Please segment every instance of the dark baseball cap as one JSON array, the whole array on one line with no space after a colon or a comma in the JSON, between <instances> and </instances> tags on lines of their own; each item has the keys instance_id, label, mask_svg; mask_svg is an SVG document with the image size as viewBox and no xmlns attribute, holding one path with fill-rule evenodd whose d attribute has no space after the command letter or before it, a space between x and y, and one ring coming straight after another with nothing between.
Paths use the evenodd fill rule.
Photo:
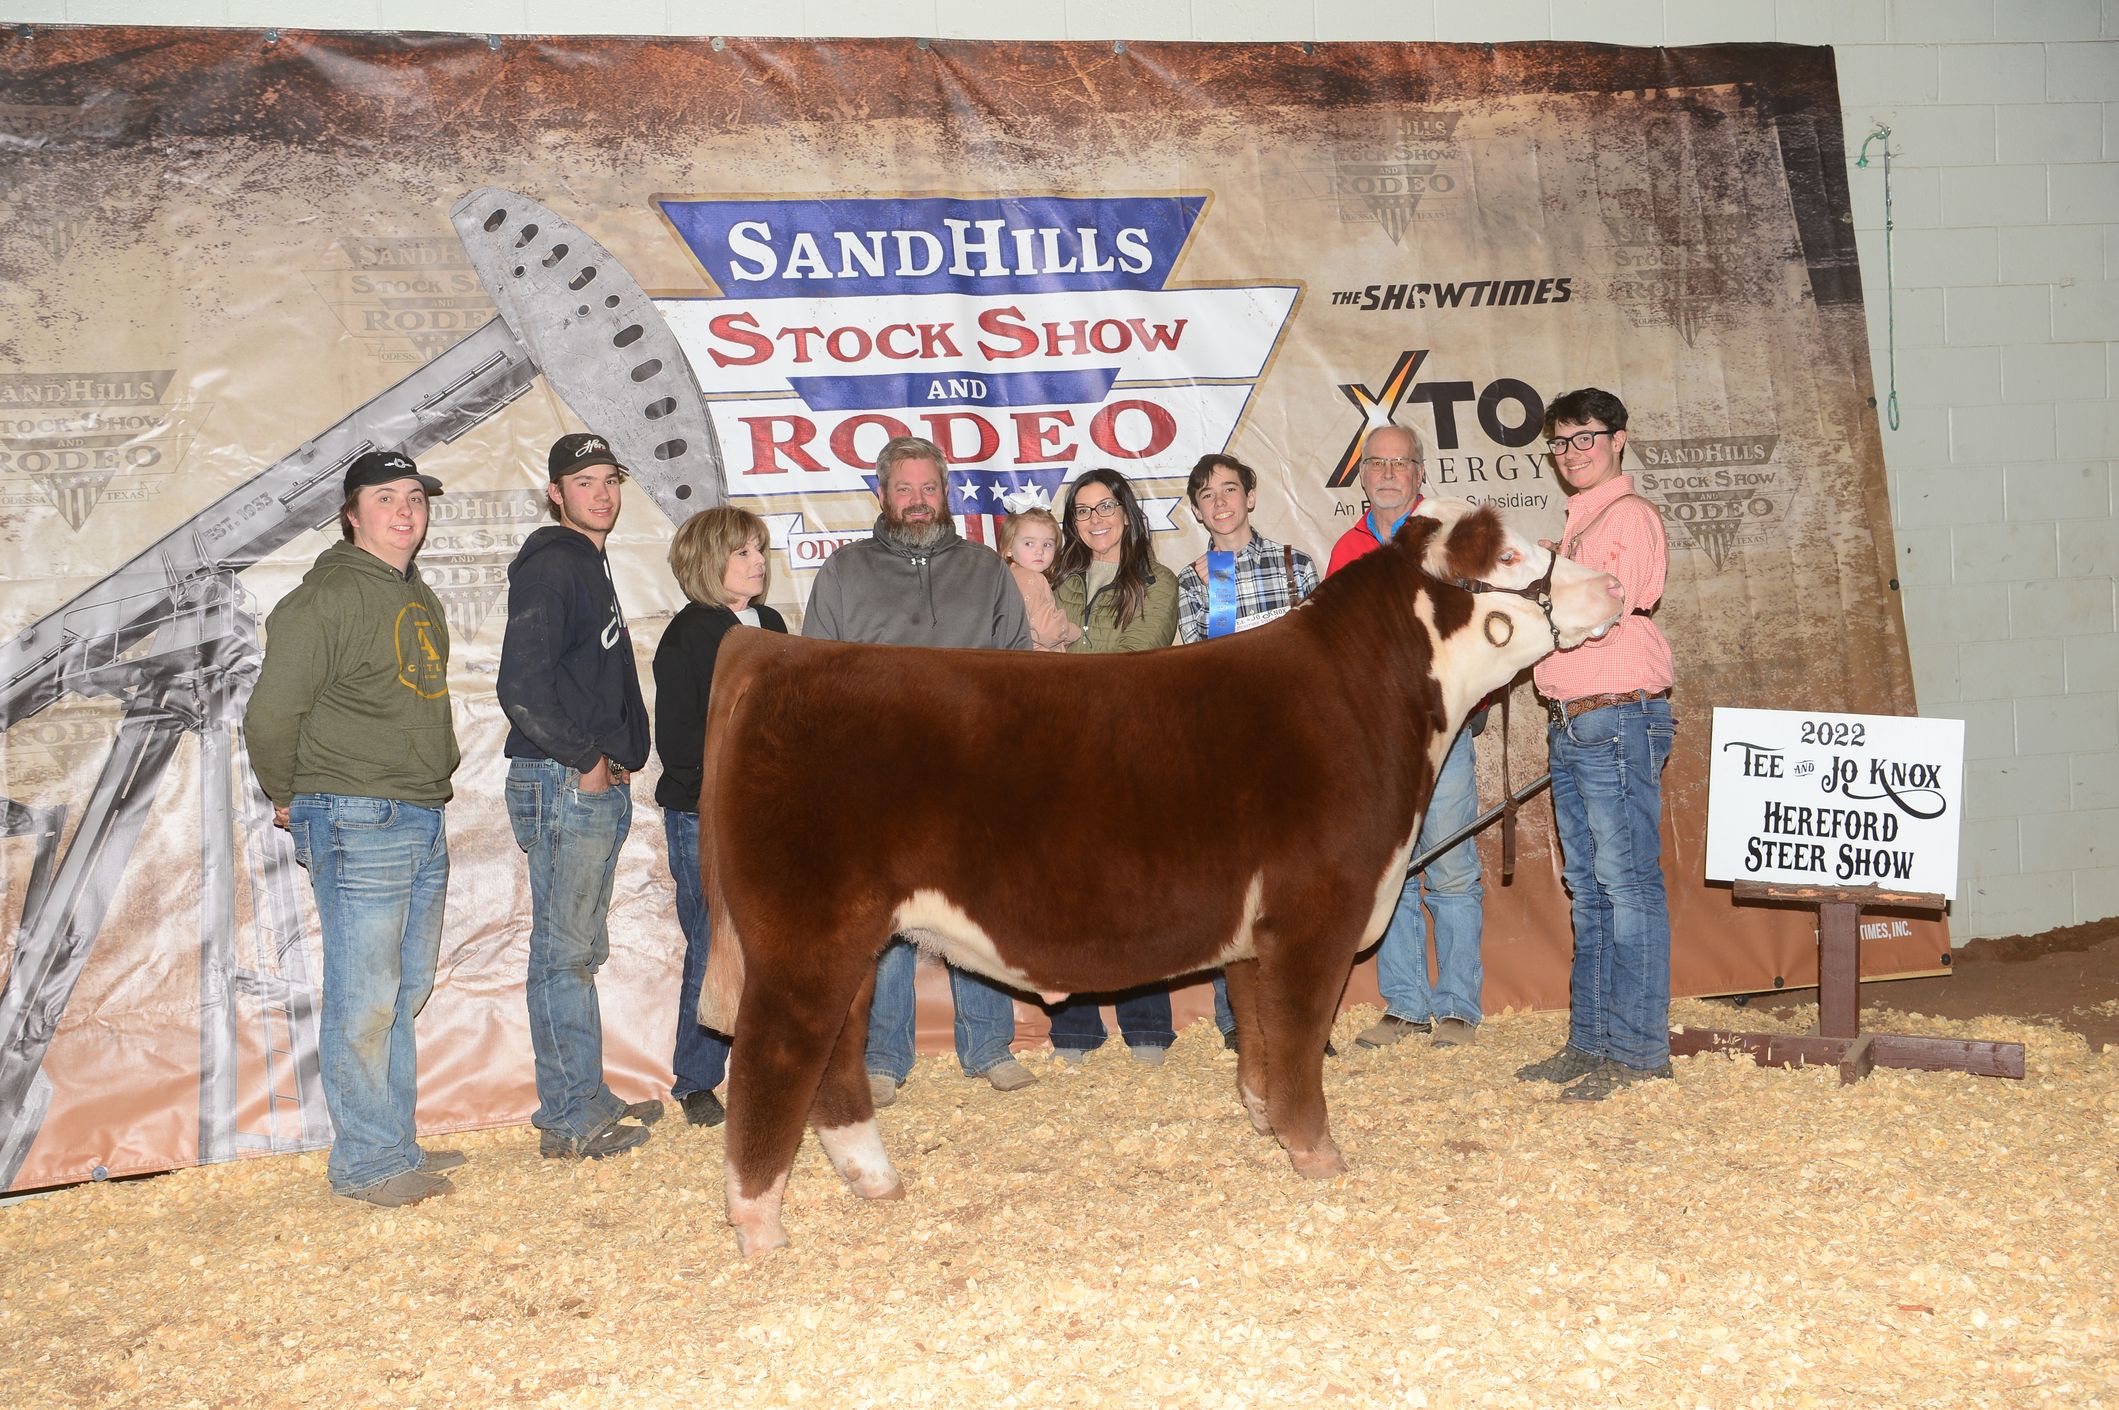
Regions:
<instances>
[{"instance_id":1,"label":"dark baseball cap","mask_svg":"<svg viewBox=\"0 0 2119 1410\"><path fill-rule=\"evenodd\" d=\"M614 455L607 439L597 434L584 432L561 436L551 447L548 460L548 476L555 481L567 475L600 465L610 466L623 472L627 469Z\"/></svg>"},{"instance_id":2,"label":"dark baseball cap","mask_svg":"<svg viewBox=\"0 0 2119 1410\"><path fill-rule=\"evenodd\" d=\"M414 461L399 451L369 451L355 459L348 468L344 480L344 492L349 498L360 488L382 485L405 479L417 480L429 497L443 493L442 483L431 476L420 473Z\"/></svg>"}]
</instances>

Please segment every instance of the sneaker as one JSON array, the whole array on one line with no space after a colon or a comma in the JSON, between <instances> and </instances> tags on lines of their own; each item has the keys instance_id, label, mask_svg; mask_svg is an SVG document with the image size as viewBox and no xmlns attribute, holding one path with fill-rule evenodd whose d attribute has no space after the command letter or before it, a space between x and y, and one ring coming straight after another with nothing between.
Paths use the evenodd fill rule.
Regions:
<instances>
[{"instance_id":1,"label":"sneaker","mask_svg":"<svg viewBox=\"0 0 2119 1410\"><path fill-rule=\"evenodd\" d=\"M653 1126L663 1113L663 1103L659 1100L647 1100L629 1104L619 1115L618 1120L633 1120L643 1127Z\"/></svg>"},{"instance_id":2,"label":"sneaker","mask_svg":"<svg viewBox=\"0 0 2119 1410\"><path fill-rule=\"evenodd\" d=\"M418 1170L423 1173L435 1175L461 1167L467 1163L467 1157L462 1151L450 1149L433 1148L423 1150Z\"/></svg>"},{"instance_id":3,"label":"sneaker","mask_svg":"<svg viewBox=\"0 0 2119 1410\"><path fill-rule=\"evenodd\" d=\"M386 1208L398 1208L417 1203L431 1197L449 1194L456 1188L448 1178L415 1169L404 1171L376 1184L357 1190L334 1191L342 1197Z\"/></svg>"},{"instance_id":4,"label":"sneaker","mask_svg":"<svg viewBox=\"0 0 2119 1410\"><path fill-rule=\"evenodd\" d=\"M1151 1067L1161 1067L1165 1063L1167 1051L1164 1047L1149 1044L1129 1045L1129 1052L1135 1061Z\"/></svg>"},{"instance_id":5,"label":"sneaker","mask_svg":"<svg viewBox=\"0 0 2119 1410\"><path fill-rule=\"evenodd\" d=\"M701 1089L687 1094L678 1101L686 1121L689 1125L710 1127L722 1124L725 1119L725 1107L711 1089Z\"/></svg>"},{"instance_id":6,"label":"sneaker","mask_svg":"<svg viewBox=\"0 0 2119 1410\"><path fill-rule=\"evenodd\" d=\"M1360 1034L1354 1039L1359 1046L1372 1049L1392 1046L1413 1033L1431 1033L1432 1025L1427 1022L1416 1022L1387 1014Z\"/></svg>"},{"instance_id":7,"label":"sneaker","mask_svg":"<svg viewBox=\"0 0 2119 1410\"><path fill-rule=\"evenodd\" d=\"M889 1106L897 1099L899 1083L888 1075L870 1072L868 1078L872 1106L879 1109Z\"/></svg>"},{"instance_id":8,"label":"sneaker","mask_svg":"<svg viewBox=\"0 0 2119 1410\"><path fill-rule=\"evenodd\" d=\"M556 1131L546 1130L540 1132L540 1155L545 1158L560 1159L601 1159L636 1147L646 1142L650 1134L644 1126L623 1124L616 1119L590 1136L577 1139Z\"/></svg>"},{"instance_id":9,"label":"sneaker","mask_svg":"<svg viewBox=\"0 0 2119 1410\"><path fill-rule=\"evenodd\" d=\"M1671 1065L1667 1062L1654 1069L1640 1069L1612 1060L1605 1060L1560 1094L1563 1101L1590 1102L1602 1100L1617 1091L1644 1081L1673 1078Z\"/></svg>"},{"instance_id":10,"label":"sneaker","mask_svg":"<svg viewBox=\"0 0 2119 1410\"><path fill-rule=\"evenodd\" d=\"M1601 1064L1601 1060L1568 1045L1549 1057L1517 1069L1515 1075L1518 1080L1567 1083L1585 1075Z\"/></svg>"},{"instance_id":11,"label":"sneaker","mask_svg":"<svg viewBox=\"0 0 2119 1410\"><path fill-rule=\"evenodd\" d=\"M1012 1056L1002 1060L981 1074L996 1091L1011 1092L1023 1089L1037 1082L1037 1077Z\"/></svg>"},{"instance_id":12,"label":"sneaker","mask_svg":"<svg viewBox=\"0 0 2119 1410\"><path fill-rule=\"evenodd\" d=\"M1432 1044L1438 1048L1474 1045L1477 1041L1477 1030L1475 1025L1459 1018L1446 1017L1436 1020L1433 1025Z\"/></svg>"}]
</instances>

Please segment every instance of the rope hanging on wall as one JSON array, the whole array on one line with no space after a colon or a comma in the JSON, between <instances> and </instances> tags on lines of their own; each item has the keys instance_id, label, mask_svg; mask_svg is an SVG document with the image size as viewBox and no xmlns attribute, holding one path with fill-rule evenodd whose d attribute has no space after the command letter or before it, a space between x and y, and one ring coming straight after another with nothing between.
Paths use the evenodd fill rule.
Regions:
<instances>
[{"instance_id":1,"label":"rope hanging on wall","mask_svg":"<svg viewBox=\"0 0 2119 1410\"><path fill-rule=\"evenodd\" d=\"M1900 428L1900 414L1895 372L1895 276L1893 264L1893 241L1894 223L1891 177L1890 127L1879 123L1864 141L1855 166L1866 169L1869 164L1868 152L1871 144L1881 140L1885 225L1887 328L1887 362L1888 388L1886 407L1888 425L1894 431Z\"/></svg>"}]
</instances>

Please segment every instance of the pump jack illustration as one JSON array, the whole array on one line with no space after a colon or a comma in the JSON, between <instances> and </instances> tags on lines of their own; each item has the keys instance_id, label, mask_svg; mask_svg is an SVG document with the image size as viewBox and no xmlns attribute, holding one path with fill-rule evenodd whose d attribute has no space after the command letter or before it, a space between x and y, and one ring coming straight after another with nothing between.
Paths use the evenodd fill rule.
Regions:
<instances>
[{"instance_id":1,"label":"pump jack illustration","mask_svg":"<svg viewBox=\"0 0 2119 1410\"><path fill-rule=\"evenodd\" d=\"M230 1160L242 1151L309 1149L329 1139L316 1055L319 992L304 940L292 848L236 747L242 713L262 660L255 616L245 608L238 576L285 544L336 517L345 467L369 449L397 450L415 458L495 415L543 376L584 423L602 434L673 524L723 499L722 461L697 380L675 336L635 279L588 234L530 198L498 188L477 188L453 206L450 219L499 315L182 525L137 557L0 647L0 731L70 695L116 700L123 712L101 774L62 852L67 808L0 799L0 836L33 837L36 850L0 1008L0 1191L12 1185L40 1131L53 1094L42 1064L184 734L200 737L200 1162ZM265 1017L267 1130L238 1131L238 996L250 998ZM255 941L238 964L236 828L241 827Z\"/></svg>"}]
</instances>

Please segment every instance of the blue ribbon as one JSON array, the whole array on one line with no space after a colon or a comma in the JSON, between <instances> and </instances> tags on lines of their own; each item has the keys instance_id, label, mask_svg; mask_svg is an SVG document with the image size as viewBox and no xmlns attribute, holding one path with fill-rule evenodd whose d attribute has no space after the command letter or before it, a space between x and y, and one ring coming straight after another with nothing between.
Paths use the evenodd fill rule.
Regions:
<instances>
[{"instance_id":1,"label":"blue ribbon","mask_svg":"<svg viewBox=\"0 0 2119 1410\"><path fill-rule=\"evenodd\" d=\"M1208 638L1216 638L1233 634L1236 628L1238 606L1235 576L1235 552L1211 550L1207 554Z\"/></svg>"}]
</instances>

